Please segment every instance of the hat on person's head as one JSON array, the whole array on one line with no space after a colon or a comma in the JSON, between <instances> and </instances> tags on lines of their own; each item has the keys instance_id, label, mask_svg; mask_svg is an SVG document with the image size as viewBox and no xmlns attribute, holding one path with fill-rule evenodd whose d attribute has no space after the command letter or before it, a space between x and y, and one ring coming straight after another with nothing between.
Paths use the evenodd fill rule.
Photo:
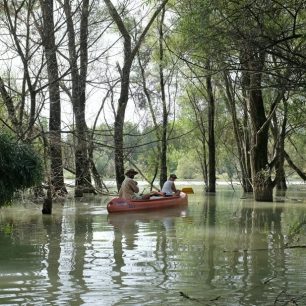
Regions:
<instances>
[{"instance_id":1,"label":"hat on person's head","mask_svg":"<svg viewBox=\"0 0 306 306\"><path fill-rule=\"evenodd\" d=\"M131 175L135 175L139 173L137 171L133 169L130 169L126 171L125 174L127 176Z\"/></svg>"},{"instance_id":2,"label":"hat on person's head","mask_svg":"<svg viewBox=\"0 0 306 306\"><path fill-rule=\"evenodd\" d=\"M177 176L174 174L170 174L170 178L177 179Z\"/></svg>"}]
</instances>

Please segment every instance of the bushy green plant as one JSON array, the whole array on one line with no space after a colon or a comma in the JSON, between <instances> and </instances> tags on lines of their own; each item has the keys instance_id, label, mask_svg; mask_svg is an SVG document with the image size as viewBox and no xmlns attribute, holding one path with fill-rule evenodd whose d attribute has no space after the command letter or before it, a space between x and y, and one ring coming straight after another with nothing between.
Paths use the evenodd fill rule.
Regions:
<instances>
[{"instance_id":1,"label":"bushy green plant","mask_svg":"<svg viewBox=\"0 0 306 306\"><path fill-rule=\"evenodd\" d=\"M0 206L11 201L14 194L14 192L37 185L41 182L43 174L42 162L40 158L30 145L18 142L10 136L6 134L0 134Z\"/></svg>"}]
</instances>

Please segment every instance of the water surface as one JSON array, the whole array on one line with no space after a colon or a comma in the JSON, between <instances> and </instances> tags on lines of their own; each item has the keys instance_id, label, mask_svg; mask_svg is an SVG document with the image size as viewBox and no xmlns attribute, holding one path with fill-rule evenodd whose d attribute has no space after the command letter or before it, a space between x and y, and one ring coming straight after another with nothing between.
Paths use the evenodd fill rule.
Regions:
<instances>
[{"instance_id":1,"label":"water surface","mask_svg":"<svg viewBox=\"0 0 306 306\"><path fill-rule=\"evenodd\" d=\"M106 209L107 197L92 197L78 201L68 201L63 204L55 203L52 216L41 215L41 205L26 203L16 203L13 207L0 209L0 305L286 305L290 302L305 306L306 260L306 215L305 186L292 186L287 195L276 197L277 203L260 203L253 201L252 197L225 187L220 187L216 195L205 195L197 186L195 195L190 195L188 207L151 212L108 215Z\"/></svg>"}]
</instances>

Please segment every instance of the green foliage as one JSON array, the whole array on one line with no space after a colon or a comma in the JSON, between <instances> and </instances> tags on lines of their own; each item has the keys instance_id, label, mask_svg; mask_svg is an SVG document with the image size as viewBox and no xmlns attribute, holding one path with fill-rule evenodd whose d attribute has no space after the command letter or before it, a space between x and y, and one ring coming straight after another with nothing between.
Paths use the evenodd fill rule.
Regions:
<instances>
[{"instance_id":1,"label":"green foliage","mask_svg":"<svg viewBox=\"0 0 306 306\"><path fill-rule=\"evenodd\" d=\"M179 159L176 172L177 176L181 179L190 179L201 178L201 169L199 163L196 158L193 154L188 154L190 155L185 155Z\"/></svg>"},{"instance_id":2,"label":"green foliage","mask_svg":"<svg viewBox=\"0 0 306 306\"><path fill-rule=\"evenodd\" d=\"M42 166L42 161L32 148L32 147L26 144L17 142L10 136L6 134L0 134L0 206L10 201L16 191L31 187L41 182L43 173Z\"/></svg>"}]
</instances>

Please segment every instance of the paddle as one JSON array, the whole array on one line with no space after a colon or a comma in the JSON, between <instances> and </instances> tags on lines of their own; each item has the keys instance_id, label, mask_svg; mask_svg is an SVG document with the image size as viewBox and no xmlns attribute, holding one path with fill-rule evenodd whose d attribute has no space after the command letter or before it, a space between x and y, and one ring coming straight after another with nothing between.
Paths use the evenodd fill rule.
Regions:
<instances>
[{"instance_id":1,"label":"paddle","mask_svg":"<svg viewBox=\"0 0 306 306\"><path fill-rule=\"evenodd\" d=\"M184 187L184 189L183 187L181 191L187 194L194 194L193 188L189 187Z\"/></svg>"}]
</instances>

